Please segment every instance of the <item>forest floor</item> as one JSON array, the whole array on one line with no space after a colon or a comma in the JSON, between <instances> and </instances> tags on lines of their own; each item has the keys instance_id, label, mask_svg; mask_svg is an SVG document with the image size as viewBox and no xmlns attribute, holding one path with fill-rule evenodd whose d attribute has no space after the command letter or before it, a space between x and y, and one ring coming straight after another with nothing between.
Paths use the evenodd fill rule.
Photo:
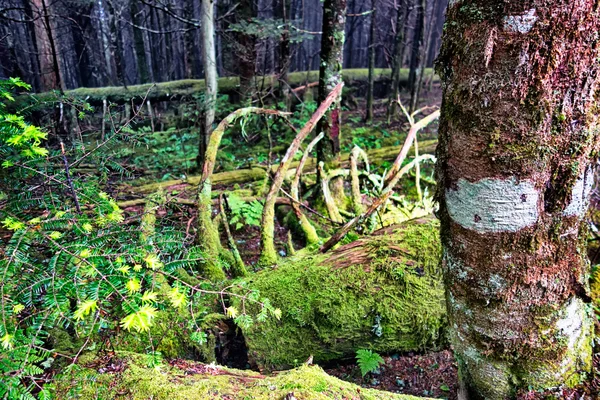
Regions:
<instances>
[{"instance_id":1,"label":"forest floor","mask_svg":"<svg viewBox=\"0 0 600 400\"><path fill-rule=\"evenodd\" d=\"M168 195L183 201L158 210L158 220L161 225L183 227L186 232L185 242L195 243L196 208L194 204L197 194L197 189L185 182L185 178L197 174L194 168L197 134L191 129L180 129L173 127L154 132L143 131L143 141L117 144L114 148L115 161L130 171L130 174L116 173L109 178L107 191L121 201L141 200L145 194L133 193L124 189L124 183L131 189L145 184L184 178L182 182L164 187ZM328 374L364 387L397 393L453 400L457 399L458 383L457 365L450 349L420 353L392 354L384 355L384 364L376 371L363 378L356 363L348 361L327 365L325 369ZM372 150L401 145L409 128L404 117L388 122L386 116L387 104L382 101L376 102L374 122L368 125L364 123L365 99L358 99L356 104L344 112L344 121L342 151L347 154L356 144L365 150ZM224 139L220 150L216 172L232 171L257 166L266 167L280 160L291 140L290 136L276 136L278 127L270 126L274 133L270 148L265 145L266 140L248 132L242 132L240 137ZM242 257L248 266L254 266L259 255L260 233L258 226L245 225L240 227L232 226L233 234ZM580 389L557 393L520 393L519 399L532 400L548 398L578 399L593 398L600 388L600 379L596 378ZM234 192L259 197L264 180L255 182L215 185L212 191L226 193ZM233 340L231 346L231 368L247 368L244 342ZM287 246L288 228L276 218L275 231L275 243L280 255L285 258L289 250ZM431 107L440 107L441 90L437 85L432 92L426 91L421 103ZM144 206L142 202L124 206L125 213L133 220L143 213ZM437 139L437 122L420 133L419 140L424 141ZM403 179L398 192L414 195L414 179ZM382 175L391 164L389 160L372 167ZM433 167L423 167L423 176L433 178ZM595 357L596 371L600 371L600 354ZM330 231L335 227L320 220L326 230ZM293 241L296 248L302 247L304 243ZM595 201L595 209L600 211L600 201ZM433 186L425 182L424 187L432 191ZM600 250L594 251L595 258L600 258ZM303 116L297 115L297 122L301 122Z\"/></svg>"},{"instance_id":2,"label":"forest floor","mask_svg":"<svg viewBox=\"0 0 600 400\"><path fill-rule=\"evenodd\" d=\"M457 399L458 384L457 365L451 350L384 355L385 363L376 371L363 378L357 363L348 361L325 366L328 374L364 387L398 393L452 400ZM121 161L125 165L153 167L136 173L133 185L176 178L195 173L192 154L195 150L195 134L171 130L153 135L152 152L124 152ZM405 118L396 119L388 123L386 116L387 104L382 101L376 102L374 122L368 126L364 122L365 99L359 99L353 108L344 112L345 125L342 146L343 152L349 152L354 145L369 150L401 145L408 130ZM243 146L235 145L236 140L225 138L220 154L216 172L229 171L256 165L267 167L269 150L258 137L246 136ZM259 255L260 232L258 227L245 226L241 229L232 229L242 256L247 265L254 265ZM600 381L596 379L583 387L558 393L519 393L519 399L532 400L551 398L578 399L588 398L600 388ZM189 241L193 243L195 206L180 205L178 209L162 210L160 218L162 224L176 224L188 227ZM288 229L276 219L275 230L275 242L281 256L286 256L288 251L286 244ZM255 182L246 184L214 185L214 191L226 193L234 191L258 192L259 188ZM197 191L187 184L168 186L167 190L177 196L193 201ZM271 162L276 163L283 155L290 138L283 137L272 141ZM428 93L422 101L423 105L439 107L440 92L439 87ZM420 140L437 139L437 122L420 134ZM244 354L235 354L230 358L237 361L228 363L231 367L246 368ZM126 207L126 212L133 215L143 212L143 204ZM402 190L409 192L415 188L411 180L404 180ZM235 352L244 352L244 344L234 341ZM373 167L385 170L391 163L385 162ZM595 357L596 371L600 366L600 355ZM424 174L432 174L432 168L425 168ZM175 141L180 141L180 148L174 148ZM303 243L295 242L295 247L301 247ZM115 194L124 198L115 188Z\"/></svg>"}]
</instances>

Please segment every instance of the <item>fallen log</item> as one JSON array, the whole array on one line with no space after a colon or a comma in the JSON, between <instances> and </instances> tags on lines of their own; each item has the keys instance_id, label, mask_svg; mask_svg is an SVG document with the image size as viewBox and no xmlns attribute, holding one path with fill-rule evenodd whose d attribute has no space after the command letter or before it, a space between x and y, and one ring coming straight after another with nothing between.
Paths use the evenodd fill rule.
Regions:
<instances>
[{"instance_id":1,"label":"fallen log","mask_svg":"<svg viewBox=\"0 0 600 400\"><path fill-rule=\"evenodd\" d=\"M251 168L212 174L212 185L230 185L254 182L265 178L266 174L266 167L255 166ZM184 179L170 180L137 186L131 185L124 185L120 187L120 192L130 194L145 194L153 192L161 188L166 189L172 186L181 185L186 185L192 187L198 186L202 176L191 176ZM391 146L367 151L369 161L373 164L394 160L400 150L400 146ZM422 154L433 154L437 145L437 140L429 140L420 143L420 150ZM316 159L310 157L305 163L304 167L307 172L316 170ZM341 167L346 168L349 166L349 154L342 154L341 157L342 162ZM295 172L295 168L299 165L299 161L293 161L288 172L292 177ZM271 172L275 172L280 164L274 164L271 168Z\"/></svg>"},{"instance_id":2,"label":"fallen log","mask_svg":"<svg viewBox=\"0 0 600 400\"><path fill-rule=\"evenodd\" d=\"M440 248L437 220L420 219L387 228L343 246L327 255L312 255L282 263L273 269L265 270L246 279L246 289L257 290L274 305L282 310L281 321L269 320L243 330L250 360L260 368L271 370L288 368L312 355L316 363L353 357L357 349L365 348L380 352L410 351L441 347L445 342L443 332L446 319L444 290L439 266Z\"/></svg>"},{"instance_id":3,"label":"fallen log","mask_svg":"<svg viewBox=\"0 0 600 400\"><path fill-rule=\"evenodd\" d=\"M116 204L121 208L125 208L138 206L143 205L147 202L147 198L141 198L139 199L134 199L130 200L120 201ZM174 203L182 205L191 206L197 206L197 200L176 197L168 198L168 203ZM289 198L280 197L276 199L275 205L284 205L291 206L292 202ZM241 197L240 199L244 202L248 203L257 200L261 199L256 197L250 196L252 197ZM211 200L213 205L218 205L219 201L217 197Z\"/></svg>"},{"instance_id":4,"label":"fallen log","mask_svg":"<svg viewBox=\"0 0 600 400\"><path fill-rule=\"evenodd\" d=\"M253 399L304 399L323 400L340 399L375 400L423 400L424 398L363 388L330 376L318 366L307 365L271 376L266 376L253 371L233 369L213 364L209 365L183 360L175 360L172 365L164 364L159 367L148 366L148 356L134 353L115 352L107 363L101 356L95 359L88 357L87 362L80 362L81 368L73 368L57 376L54 382L56 398L71 398L76 387L78 398L86 399L99 398L107 399L122 398L132 399L179 400L230 399L234 400Z\"/></svg>"},{"instance_id":5,"label":"fallen log","mask_svg":"<svg viewBox=\"0 0 600 400\"><path fill-rule=\"evenodd\" d=\"M205 84L203 79L188 79L174 81L133 85L127 87L113 86L90 88L83 87L71 90L65 91L65 96L86 101L92 105L102 107L104 102L119 104L129 103L136 100L140 101L144 98L150 102L176 100L199 93L204 92ZM17 110L32 104L52 106L58 98L57 92L44 92L42 93L17 96L11 106ZM304 86L319 79L319 71L288 73L288 83L292 86ZM239 91L239 77L220 77L218 84L220 94L233 94ZM368 69L347 69L342 71L344 80L347 85L357 81L366 82L368 77ZM256 84L261 90L266 91L279 86L278 75L256 77ZM390 69L375 69L376 80L389 81ZM400 79L404 82L408 82L408 69L402 69Z\"/></svg>"}]
</instances>

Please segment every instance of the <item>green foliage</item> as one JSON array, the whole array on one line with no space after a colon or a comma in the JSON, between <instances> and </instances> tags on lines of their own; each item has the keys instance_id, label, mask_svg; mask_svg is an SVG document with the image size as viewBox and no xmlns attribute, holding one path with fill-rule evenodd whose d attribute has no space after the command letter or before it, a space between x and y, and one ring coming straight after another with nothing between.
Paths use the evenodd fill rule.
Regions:
<instances>
[{"instance_id":1,"label":"green foliage","mask_svg":"<svg viewBox=\"0 0 600 400\"><path fill-rule=\"evenodd\" d=\"M230 212L231 216L230 223L238 230L245 226L260 227L263 209L263 204L257 200L247 202L235 194L230 194L228 197L228 204L230 208Z\"/></svg>"},{"instance_id":2,"label":"green foliage","mask_svg":"<svg viewBox=\"0 0 600 400\"><path fill-rule=\"evenodd\" d=\"M119 332L133 336L135 343L151 340L157 323L167 314L180 323L190 342L200 344L208 341L204 318L215 312L207 304L218 304L223 293L208 282L200 282L195 271L205 255L187 239L184 229L157 225L144 234L140 232L141 216L126 216L115 200L102 190L101 179L91 176L73 176L71 180L66 179L62 151L41 146L46 134L42 129L29 125L22 116L8 115L3 104L0 108L0 154L11 163L0 170L0 190L3 200L0 216L3 231L2 254L0 261L0 374L0 398L34 398L31 394L46 383L41 377L45 369L51 367L55 357L60 357L62 362L72 362L78 353L105 343L105 336ZM247 314L245 307L239 310L236 317L247 325L260 321L263 314L273 315L275 310L266 299L258 299L251 290L241 289L235 295L256 306L256 316ZM93 148L83 152L79 147L65 148L64 155L73 166L80 162L105 158ZM27 87L18 80L0 82L2 102L11 101L10 88ZM159 362L160 356L151 344L147 349L155 365ZM47 388L38 393L38 398L48 398L51 389ZM121 131L127 136L129 129L115 129L109 141ZM59 344L59 339L73 342L68 345Z\"/></svg>"},{"instance_id":3,"label":"green foliage","mask_svg":"<svg viewBox=\"0 0 600 400\"><path fill-rule=\"evenodd\" d=\"M262 271L248 278L245 289L258 291L281 309L281 323L272 318L244 330L249 357L262 368L280 370L294 365L294 360L305 360L312 354L316 363L354 356L356 348L368 348L380 352L424 350L441 344L444 340L440 335L445 324L445 299L439 264L440 249L438 223L433 221L424 223L411 222L392 228L383 235L361 239L346 252L335 252L330 255L306 256L279 264L277 268ZM231 305L243 310L242 302L235 299Z\"/></svg>"},{"instance_id":4,"label":"green foliage","mask_svg":"<svg viewBox=\"0 0 600 400\"><path fill-rule=\"evenodd\" d=\"M377 353L370 350L363 349L359 349L356 353L356 359L362 375L363 377L370 373L375 372L384 362L383 358Z\"/></svg>"},{"instance_id":5,"label":"green foliage","mask_svg":"<svg viewBox=\"0 0 600 400\"><path fill-rule=\"evenodd\" d=\"M1 167L6 168L13 166L19 156L28 159L47 155L48 151L40 146L41 142L46 139L46 133L34 126L27 123L22 116L9 113L5 111L5 101L15 101L11 93L14 89L20 88L25 90L31 87L17 78L12 78L7 81L0 81L0 159L4 160Z\"/></svg>"}]
</instances>

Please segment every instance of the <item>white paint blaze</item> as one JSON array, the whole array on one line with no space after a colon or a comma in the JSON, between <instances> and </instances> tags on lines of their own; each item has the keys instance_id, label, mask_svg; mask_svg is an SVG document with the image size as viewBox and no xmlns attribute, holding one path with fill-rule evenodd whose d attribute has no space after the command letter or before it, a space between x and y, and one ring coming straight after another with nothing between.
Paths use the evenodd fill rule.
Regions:
<instances>
[{"instance_id":1,"label":"white paint blaze","mask_svg":"<svg viewBox=\"0 0 600 400\"><path fill-rule=\"evenodd\" d=\"M590 203L590 196L593 188L594 178L593 168L589 168L579 177L572 189L571 196L571 200L563 212L563 216L577 216L581 217L586 213Z\"/></svg>"},{"instance_id":2,"label":"white paint blaze","mask_svg":"<svg viewBox=\"0 0 600 400\"><path fill-rule=\"evenodd\" d=\"M539 193L532 183L528 181L517 182L514 177L509 179L496 179L486 178L474 183L462 179L458 180L456 189L446 189L446 204L450 217L457 223L466 228L482 233L516 232L522 229L533 225L537 222L539 214Z\"/></svg>"},{"instance_id":3,"label":"white paint blaze","mask_svg":"<svg viewBox=\"0 0 600 400\"><path fill-rule=\"evenodd\" d=\"M523 33L521 34L528 33L532 29L536 22L538 18L535 14L536 10L532 8L522 15L508 16L504 18L504 30L510 32Z\"/></svg>"}]
</instances>

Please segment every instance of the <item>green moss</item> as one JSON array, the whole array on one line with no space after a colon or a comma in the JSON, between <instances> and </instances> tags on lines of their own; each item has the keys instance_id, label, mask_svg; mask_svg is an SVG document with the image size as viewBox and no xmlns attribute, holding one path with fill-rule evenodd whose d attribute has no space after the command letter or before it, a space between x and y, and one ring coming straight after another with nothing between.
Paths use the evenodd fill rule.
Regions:
<instances>
[{"instance_id":1,"label":"green moss","mask_svg":"<svg viewBox=\"0 0 600 400\"><path fill-rule=\"evenodd\" d=\"M56 398L71 398L92 399L164 399L173 400L214 399L281 399L292 392L297 400L317 400L348 399L375 400L380 399L417 400L417 397L361 388L355 385L330 376L317 366L305 366L270 377L263 376L255 372L230 369L218 366L194 365L193 371L200 372L190 374L185 371L166 365L155 368L148 368L146 357L136 354L120 353L119 356L125 360L127 367L122 373L112 373L100 374L92 369L85 369L63 376L57 380Z\"/></svg>"},{"instance_id":2,"label":"green moss","mask_svg":"<svg viewBox=\"0 0 600 400\"><path fill-rule=\"evenodd\" d=\"M246 280L249 288L258 290L283 312L281 321L270 320L256 324L244 331L250 358L262 367L278 369L292 366L297 362L302 362L312 354L316 362L352 357L358 348L369 348L379 352L408 351L438 346L443 342L441 333L445 323L444 289L438 267L440 252L437 222L427 220L407 223L398 228L389 228L374 237L366 238L342 247L328 255L309 256L279 265L274 269L264 271Z\"/></svg>"},{"instance_id":3,"label":"green moss","mask_svg":"<svg viewBox=\"0 0 600 400\"><path fill-rule=\"evenodd\" d=\"M146 97L150 100L168 100L173 96L189 96L203 92L205 87L204 80L198 79L181 80L157 83L152 83L137 85L132 85L125 88L121 86L111 86L96 88L88 88L84 87L72 90L66 91L65 95L73 98L84 99L92 105L101 105L104 99L114 103L125 103L134 98L142 99ZM15 102L12 106L16 108L21 108L34 103L43 104L47 102L49 107L59 96L58 92L46 92L37 94L17 97ZM296 86L302 85L306 82L313 82L319 80L319 71L310 71L308 72L297 72L288 74L289 85ZM224 94L237 92L239 85L239 77L221 77L218 81L219 92ZM343 71L343 77L347 84L355 80L365 81L368 76L368 69L349 69ZM258 77L265 87L278 85L277 76ZM382 79L389 79L390 69L375 69L375 77ZM405 82L408 78L408 69L402 69L400 78Z\"/></svg>"}]
</instances>

